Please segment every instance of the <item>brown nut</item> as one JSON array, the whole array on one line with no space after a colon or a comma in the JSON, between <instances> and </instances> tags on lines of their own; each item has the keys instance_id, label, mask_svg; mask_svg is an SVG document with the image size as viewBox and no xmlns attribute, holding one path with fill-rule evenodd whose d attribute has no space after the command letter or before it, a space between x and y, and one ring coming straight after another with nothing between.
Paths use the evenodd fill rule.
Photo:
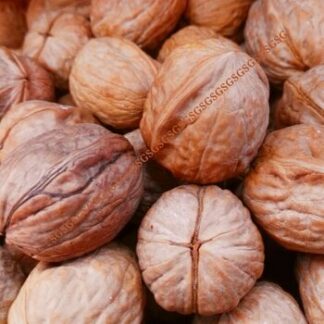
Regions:
<instances>
[{"instance_id":1,"label":"brown nut","mask_svg":"<svg viewBox=\"0 0 324 324\"><path fill-rule=\"evenodd\" d=\"M133 0L130 2L127 0L92 0L91 15L91 24L93 33L96 37L113 36L122 37L132 41L142 48L154 48L173 30L185 9L187 0Z\"/></svg>"},{"instance_id":2,"label":"brown nut","mask_svg":"<svg viewBox=\"0 0 324 324\"><path fill-rule=\"evenodd\" d=\"M1 245L0 247L0 324L7 324L7 319L9 311L11 305L15 299L25 279L25 278L19 266L11 256L9 252L5 250Z\"/></svg>"},{"instance_id":3,"label":"brown nut","mask_svg":"<svg viewBox=\"0 0 324 324\"><path fill-rule=\"evenodd\" d=\"M324 254L324 130L324 126L300 124L272 132L268 135L256 161L255 165L245 180L243 194L245 202L258 222L271 236L287 249L320 254Z\"/></svg>"},{"instance_id":4,"label":"brown nut","mask_svg":"<svg viewBox=\"0 0 324 324\"><path fill-rule=\"evenodd\" d=\"M217 317L203 318L203 317L195 319L194 324L231 324L244 323L248 324L267 323L285 324L289 323L308 324L298 304L291 295L286 292L279 286L273 283L267 282L259 282L243 299L237 307L230 312Z\"/></svg>"},{"instance_id":5,"label":"brown nut","mask_svg":"<svg viewBox=\"0 0 324 324\"><path fill-rule=\"evenodd\" d=\"M269 106L268 102L269 94L268 82L262 69L254 60L240 50L238 46L228 40L224 42L219 39L208 39L177 48L167 58L161 67L146 100L143 116L140 126L144 140L157 161L179 178L191 182L203 184L214 183L234 177L244 172L255 155L264 138L268 122Z\"/></svg>"},{"instance_id":6,"label":"brown nut","mask_svg":"<svg viewBox=\"0 0 324 324\"><path fill-rule=\"evenodd\" d=\"M5 235L6 243L15 246L26 254L36 259L46 261L61 261L84 254L112 240L125 225L136 210L142 195L142 180L141 167L135 163L136 156L130 144L123 136L112 133L100 126L92 124L78 124L58 128L40 135L17 147L3 162L0 169L1 186L0 191L0 234Z\"/></svg>"},{"instance_id":7,"label":"brown nut","mask_svg":"<svg viewBox=\"0 0 324 324\"><path fill-rule=\"evenodd\" d=\"M29 101L13 106L0 122L0 162L12 151L19 145L39 135L63 125L72 125L80 123L95 123L95 119L90 112L81 109L77 107L69 106L64 106L54 103L43 101L38 101Z\"/></svg>"},{"instance_id":8,"label":"brown nut","mask_svg":"<svg viewBox=\"0 0 324 324\"><path fill-rule=\"evenodd\" d=\"M53 324L62 323L77 323L81 324L92 323L108 323L112 324L127 323L141 323L143 318L144 296L140 273L133 254L125 248L115 244L111 244L102 248L87 256L57 265L52 265L41 262L32 272L21 289L17 298L10 309L9 320L10 324L43 323Z\"/></svg>"},{"instance_id":9,"label":"brown nut","mask_svg":"<svg viewBox=\"0 0 324 324\"><path fill-rule=\"evenodd\" d=\"M275 114L276 120L276 126L280 128L290 126L296 124L319 124L324 125L324 65L319 65L309 70L303 74L292 77L285 82L283 96L277 105Z\"/></svg>"},{"instance_id":10,"label":"brown nut","mask_svg":"<svg viewBox=\"0 0 324 324\"><path fill-rule=\"evenodd\" d=\"M145 53L133 43L124 39L112 38L107 38L109 37L90 40L79 53L73 66L70 78L70 91L77 105L89 110L101 121L116 128L137 128L143 112L144 103L157 71L157 64Z\"/></svg>"},{"instance_id":11,"label":"brown nut","mask_svg":"<svg viewBox=\"0 0 324 324\"><path fill-rule=\"evenodd\" d=\"M225 36L231 37L235 35L244 22L248 14L249 8L254 0L188 0L188 4L186 12L186 16L192 24L211 28L215 31Z\"/></svg>"},{"instance_id":12,"label":"brown nut","mask_svg":"<svg viewBox=\"0 0 324 324\"><path fill-rule=\"evenodd\" d=\"M215 186L201 187L193 185L181 186L166 193L157 201L145 216L139 230L138 238L137 253L144 280L152 292L158 304L168 311L175 311L185 314L195 313L203 315L211 315L228 311L236 307L240 300L253 286L262 273L263 269L264 256L262 239L256 227L251 220L249 212L235 196L229 191L221 189Z\"/></svg>"},{"instance_id":13,"label":"brown nut","mask_svg":"<svg viewBox=\"0 0 324 324\"><path fill-rule=\"evenodd\" d=\"M324 34L324 1L320 0L288 0L284 1L278 0L256 0L251 8L246 25L245 32L246 45L247 51L261 63L271 82L275 84L280 84L287 79L319 64L324 64L324 37L321 36Z\"/></svg>"},{"instance_id":14,"label":"brown nut","mask_svg":"<svg viewBox=\"0 0 324 324\"><path fill-rule=\"evenodd\" d=\"M12 105L28 100L38 99L41 100L52 100L54 96L54 85L51 76L40 66L32 60L26 57L17 55L14 51L0 47L0 120Z\"/></svg>"},{"instance_id":15,"label":"brown nut","mask_svg":"<svg viewBox=\"0 0 324 324\"><path fill-rule=\"evenodd\" d=\"M299 258L297 266L297 274L299 285L299 289L305 312L309 324L319 324L323 323L324 319L324 256L314 255L304 255Z\"/></svg>"}]
</instances>

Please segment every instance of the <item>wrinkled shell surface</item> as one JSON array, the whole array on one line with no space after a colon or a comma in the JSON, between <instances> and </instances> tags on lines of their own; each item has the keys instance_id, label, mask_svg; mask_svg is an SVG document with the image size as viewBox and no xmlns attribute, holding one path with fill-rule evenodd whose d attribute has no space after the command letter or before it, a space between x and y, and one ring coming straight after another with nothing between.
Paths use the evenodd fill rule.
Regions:
<instances>
[{"instance_id":1,"label":"wrinkled shell surface","mask_svg":"<svg viewBox=\"0 0 324 324\"><path fill-rule=\"evenodd\" d=\"M247 51L259 61L264 68L271 81L278 84L283 82L288 78L317 65L324 63L324 1L320 0L256 0L251 8L246 25L245 32L246 45ZM285 32L286 37L277 39L281 32Z\"/></svg>"},{"instance_id":2,"label":"wrinkled shell surface","mask_svg":"<svg viewBox=\"0 0 324 324\"><path fill-rule=\"evenodd\" d=\"M293 76L284 83L284 91L283 96L276 109L276 123L277 127L285 127L297 124L319 124L324 125L324 65L320 65L311 69L304 74Z\"/></svg>"},{"instance_id":3,"label":"wrinkled shell surface","mask_svg":"<svg viewBox=\"0 0 324 324\"><path fill-rule=\"evenodd\" d=\"M113 36L117 36L122 37L134 42L141 47L146 48L153 48L169 34L174 28L185 9L187 0L131 0L112 0L108 1L104 0L92 0L91 19L92 31L96 37Z\"/></svg>"},{"instance_id":4,"label":"wrinkled shell surface","mask_svg":"<svg viewBox=\"0 0 324 324\"><path fill-rule=\"evenodd\" d=\"M136 156L130 144L123 136L114 134L100 126L91 124L79 124L66 127L61 127L40 135L17 147L3 162L0 169L0 233L5 234L6 243L15 246L26 254L43 261L61 261L87 253L113 239L129 220L136 209L142 194L142 184L141 167L135 163Z\"/></svg>"},{"instance_id":5,"label":"wrinkled shell surface","mask_svg":"<svg viewBox=\"0 0 324 324\"><path fill-rule=\"evenodd\" d=\"M243 196L246 203L260 225L275 239L286 248L299 251L322 254L324 253L324 134L324 126L314 125L296 125L273 132L267 137L257 159L254 167L245 179Z\"/></svg>"},{"instance_id":6,"label":"wrinkled shell surface","mask_svg":"<svg viewBox=\"0 0 324 324\"><path fill-rule=\"evenodd\" d=\"M262 239L256 227L252 222L248 211L232 193L226 190L222 190L215 186L201 187L193 185L181 186L166 193L155 203L144 218L139 231L138 238L137 253L144 280L154 295L158 304L168 311L175 311L185 314L196 313L204 315L210 315L228 311L237 306L240 300L253 286L262 273L264 257Z\"/></svg>"},{"instance_id":7,"label":"wrinkled shell surface","mask_svg":"<svg viewBox=\"0 0 324 324\"><path fill-rule=\"evenodd\" d=\"M87 256L63 263L56 266L41 262L33 271L26 281L13 305L10 310L9 323L14 324L41 323L55 324L60 323L73 323L84 324L95 323L100 324L109 323L114 324L141 323L143 315L144 301L144 294L139 270L134 257L126 248L114 244L102 248Z\"/></svg>"},{"instance_id":8,"label":"wrinkled shell surface","mask_svg":"<svg viewBox=\"0 0 324 324\"><path fill-rule=\"evenodd\" d=\"M80 52L77 57L71 73L70 81L71 93L77 105L84 108L88 109L104 123L112 126L116 128L137 128L141 118L144 106L144 102L150 89L157 71L157 64L150 57L134 44L129 41L120 38L104 38L94 39L88 42Z\"/></svg>"},{"instance_id":9,"label":"wrinkled shell surface","mask_svg":"<svg viewBox=\"0 0 324 324\"><path fill-rule=\"evenodd\" d=\"M299 289L307 319L310 324L320 324L324 322L324 257L316 255L305 255L300 257L298 261L297 271L297 275L299 283Z\"/></svg>"},{"instance_id":10,"label":"wrinkled shell surface","mask_svg":"<svg viewBox=\"0 0 324 324\"><path fill-rule=\"evenodd\" d=\"M88 112L79 108L70 106L64 106L54 103L43 101L27 101L14 106L12 108L4 117L1 121L0 126L0 162L12 151L19 145L39 135L63 125L72 125L80 123L94 123L95 121L94 117Z\"/></svg>"},{"instance_id":11,"label":"wrinkled shell surface","mask_svg":"<svg viewBox=\"0 0 324 324\"><path fill-rule=\"evenodd\" d=\"M157 161L179 178L191 182L204 184L222 181L238 175L244 172L255 155L264 138L268 122L269 107L268 103L269 93L268 82L264 73L259 65L232 42L210 39L182 46L174 50L167 58L161 67L146 100L143 116L140 126L144 141L154 154ZM253 67L248 67L247 62L253 63ZM247 72L242 69L243 64L247 68ZM234 73L237 80L232 79ZM239 69L240 77L236 75Z\"/></svg>"},{"instance_id":12,"label":"wrinkled shell surface","mask_svg":"<svg viewBox=\"0 0 324 324\"><path fill-rule=\"evenodd\" d=\"M40 66L30 59L22 56L19 56L12 51L4 48L0 48L0 119L9 110L12 105L28 100L38 99L41 100L52 100L54 96L54 87L52 79L48 73Z\"/></svg>"}]
</instances>

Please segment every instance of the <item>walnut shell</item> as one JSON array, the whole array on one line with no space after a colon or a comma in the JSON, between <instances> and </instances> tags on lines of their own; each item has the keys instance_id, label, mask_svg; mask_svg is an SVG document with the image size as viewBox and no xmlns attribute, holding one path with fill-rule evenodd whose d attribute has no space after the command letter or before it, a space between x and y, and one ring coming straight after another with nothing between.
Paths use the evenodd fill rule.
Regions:
<instances>
[{"instance_id":1,"label":"walnut shell","mask_svg":"<svg viewBox=\"0 0 324 324\"><path fill-rule=\"evenodd\" d=\"M243 299L235 309L218 317L206 318L198 318L193 322L196 324L231 324L244 323L248 324L257 323L268 323L285 324L289 323L300 324L307 324L304 316L297 303L291 295L286 292L279 286L273 283L267 282L259 282Z\"/></svg>"},{"instance_id":2,"label":"walnut shell","mask_svg":"<svg viewBox=\"0 0 324 324\"><path fill-rule=\"evenodd\" d=\"M137 128L142 115L145 99L157 72L157 66L153 59L152 59L132 42L122 39L108 37L90 40L79 53L74 63L70 78L70 90L74 100L78 106L88 109L101 121L116 128Z\"/></svg>"},{"instance_id":3,"label":"walnut shell","mask_svg":"<svg viewBox=\"0 0 324 324\"><path fill-rule=\"evenodd\" d=\"M39 323L55 324L60 323L76 323L80 324L93 323L141 323L143 315L144 303L144 293L140 273L133 254L124 247L113 244L104 247L87 256L57 265L53 265L41 262L32 272L21 289L17 298L10 309L9 320L10 324Z\"/></svg>"},{"instance_id":4,"label":"walnut shell","mask_svg":"<svg viewBox=\"0 0 324 324\"><path fill-rule=\"evenodd\" d=\"M11 305L15 299L25 279L25 278L18 264L14 261L9 252L5 250L1 245L0 248L0 324L6 324L9 311Z\"/></svg>"},{"instance_id":5,"label":"walnut shell","mask_svg":"<svg viewBox=\"0 0 324 324\"><path fill-rule=\"evenodd\" d=\"M123 136L112 133L100 126L92 124L78 124L58 128L40 135L18 146L3 162L0 169L1 186L0 191L0 234L5 234L6 244L15 246L24 253L38 260L47 261L61 261L87 253L113 239L129 220L135 211L142 196L142 180L141 167L135 163L136 156L130 144Z\"/></svg>"},{"instance_id":6,"label":"walnut shell","mask_svg":"<svg viewBox=\"0 0 324 324\"><path fill-rule=\"evenodd\" d=\"M21 103L12 107L2 120L0 124L0 162L12 151L19 145L39 135L63 125L72 125L80 123L95 123L95 119L90 112L81 109L77 107L69 106L64 106L54 103L43 101L38 101L34 100Z\"/></svg>"},{"instance_id":7,"label":"walnut shell","mask_svg":"<svg viewBox=\"0 0 324 324\"><path fill-rule=\"evenodd\" d=\"M17 55L14 51L0 47L0 120L9 109L13 105L28 100L38 99L41 100L52 100L54 96L54 85L51 76L40 66L32 60L26 57Z\"/></svg>"},{"instance_id":8,"label":"walnut shell","mask_svg":"<svg viewBox=\"0 0 324 324\"><path fill-rule=\"evenodd\" d=\"M299 258L297 266L297 274L299 285L299 289L303 304L306 316L309 324L320 324L324 322L324 257L317 255L304 255Z\"/></svg>"},{"instance_id":9,"label":"walnut shell","mask_svg":"<svg viewBox=\"0 0 324 324\"><path fill-rule=\"evenodd\" d=\"M263 67L269 78L275 84L280 84L288 78L317 65L324 64L324 36L324 1L320 0L288 0L284 1L278 0L256 0L252 6L248 16L245 31L246 46L248 53L257 58Z\"/></svg>"},{"instance_id":10,"label":"walnut shell","mask_svg":"<svg viewBox=\"0 0 324 324\"><path fill-rule=\"evenodd\" d=\"M258 223L276 240L287 249L320 254L324 253L324 143L324 126L300 124L269 133L260 151L254 167L245 179L243 196L246 204L254 215Z\"/></svg>"},{"instance_id":11,"label":"walnut shell","mask_svg":"<svg viewBox=\"0 0 324 324\"><path fill-rule=\"evenodd\" d=\"M259 65L232 42L212 39L208 39L183 46L176 49L169 55L161 67L146 100L143 116L140 127L145 142L158 162L180 179L196 183L205 184L219 182L240 175L245 171L256 154L264 138L268 124L269 106L268 102L269 94L268 82L264 73Z\"/></svg>"},{"instance_id":12,"label":"walnut shell","mask_svg":"<svg viewBox=\"0 0 324 324\"><path fill-rule=\"evenodd\" d=\"M264 256L262 239L256 227L251 220L249 212L231 192L214 186L200 187L193 185L181 186L166 193L157 201L145 216L139 230L137 249L137 253L144 280L152 292L158 304L168 311L176 311L184 314L197 313L203 315L211 315L228 311L237 306L240 300L253 286L262 273L263 269Z\"/></svg>"},{"instance_id":13,"label":"walnut shell","mask_svg":"<svg viewBox=\"0 0 324 324\"><path fill-rule=\"evenodd\" d=\"M276 106L276 111L275 115L277 127L285 127L297 124L319 124L324 125L324 65L319 65L309 70L303 74L294 76L287 80L284 84L284 89L283 96Z\"/></svg>"},{"instance_id":14,"label":"walnut shell","mask_svg":"<svg viewBox=\"0 0 324 324\"><path fill-rule=\"evenodd\" d=\"M135 43L142 48L154 48L173 30L185 9L187 0L133 0L130 2L127 0L92 0L91 15L91 19L92 31L96 37L113 36L123 37Z\"/></svg>"}]
</instances>

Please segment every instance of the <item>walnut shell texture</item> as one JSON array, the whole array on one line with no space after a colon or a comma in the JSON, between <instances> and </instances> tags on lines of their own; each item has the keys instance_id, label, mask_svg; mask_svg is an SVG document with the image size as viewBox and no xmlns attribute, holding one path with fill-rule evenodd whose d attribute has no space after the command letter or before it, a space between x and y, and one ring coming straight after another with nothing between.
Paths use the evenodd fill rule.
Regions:
<instances>
[{"instance_id":1,"label":"walnut shell texture","mask_svg":"<svg viewBox=\"0 0 324 324\"><path fill-rule=\"evenodd\" d=\"M157 72L157 64L145 53L137 46L128 40L106 37L90 40L78 54L72 69L70 80L70 88L72 96L78 106L82 107L89 110L102 122L117 128L134 128L138 127L142 114L144 106L144 102Z\"/></svg>"},{"instance_id":2,"label":"walnut shell texture","mask_svg":"<svg viewBox=\"0 0 324 324\"><path fill-rule=\"evenodd\" d=\"M245 202L258 222L271 236L287 249L320 254L324 254L324 130L324 126L300 124L272 132L268 135L252 170L245 179L243 194Z\"/></svg>"},{"instance_id":3,"label":"walnut shell texture","mask_svg":"<svg viewBox=\"0 0 324 324\"><path fill-rule=\"evenodd\" d=\"M249 12L245 30L246 47L249 54L257 58L265 70L270 80L275 84L280 84L287 79L310 68L320 64L324 64L324 36L324 1L320 0L256 0L252 6ZM280 39L281 34L284 37Z\"/></svg>"},{"instance_id":4,"label":"walnut shell texture","mask_svg":"<svg viewBox=\"0 0 324 324\"><path fill-rule=\"evenodd\" d=\"M0 119L9 110L12 105L28 100L38 99L51 101L54 96L54 86L53 81L48 72L32 60L26 57L17 55L14 51L0 47Z\"/></svg>"},{"instance_id":5,"label":"walnut shell texture","mask_svg":"<svg viewBox=\"0 0 324 324\"><path fill-rule=\"evenodd\" d=\"M87 256L56 265L40 262L32 272L23 286L10 310L9 321L12 324L43 323L53 324L62 323L71 323L86 324L95 323L99 324L109 323L114 324L141 323L143 315L144 303L144 293L140 273L133 254L125 248L116 244L112 244L102 248Z\"/></svg>"},{"instance_id":6,"label":"walnut shell texture","mask_svg":"<svg viewBox=\"0 0 324 324\"><path fill-rule=\"evenodd\" d=\"M195 313L207 316L228 311L236 307L240 300L253 286L262 273L263 269L264 256L262 239L256 227L251 220L249 212L232 193L214 186L200 187L193 185L187 185L178 187L163 194L145 216L139 230L137 249L137 253L144 281L152 292L158 304L168 311L175 311L185 314Z\"/></svg>"},{"instance_id":7,"label":"walnut shell texture","mask_svg":"<svg viewBox=\"0 0 324 324\"><path fill-rule=\"evenodd\" d=\"M130 1L126 0L92 0L91 15L91 19L92 31L96 37L113 36L122 37L132 41L142 48L153 48L169 34L173 30L185 9L187 0L134 0Z\"/></svg>"},{"instance_id":8,"label":"walnut shell texture","mask_svg":"<svg viewBox=\"0 0 324 324\"><path fill-rule=\"evenodd\" d=\"M161 67L146 100L140 127L145 142L154 154L155 159L178 178L190 182L204 184L219 182L234 177L243 173L257 153L265 135L269 117L269 88L267 79L260 66L236 45L228 40L224 42L219 39L208 39L182 46L174 50L167 58Z\"/></svg>"},{"instance_id":9,"label":"walnut shell texture","mask_svg":"<svg viewBox=\"0 0 324 324\"><path fill-rule=\"evenodd\" d=\"M0 233L4 234L7 245L13 245L26 254L40 261L61 261L87 253L112 240L130 219L137 207L142 195L142 178L141 167L135 163L136 156L130 144L123 136L112 133L100 126L92 124L78 124L58 128L40 135L18 146L3 162L0 169L1 186L0 191Z\"/></svg>"},{"instance_id":10,"label":"walnut shell texture","mask_svg":"<svg viewBox=\"0 0 324 324\"><path fill-rule=\"evenodd\" d=\"M275 115L277 127L285 127L297 124L317 124L324 125L324 65L319 65L302 74L294 76L285 81L283 96L277 105Z\"/></svg>"},{"instance_id":11,"label":"walnut shell texture","mask_svg":"<svg viewBox=\"0 0 324 324\"><path fill-rule=\"evenodd\" d=\"M307 319L310 324L320 324L324 322L324 257L319 255L304 255L299 257L297 268L297 274L299 285L299 289Z\"/></svg>"}]
</instances>

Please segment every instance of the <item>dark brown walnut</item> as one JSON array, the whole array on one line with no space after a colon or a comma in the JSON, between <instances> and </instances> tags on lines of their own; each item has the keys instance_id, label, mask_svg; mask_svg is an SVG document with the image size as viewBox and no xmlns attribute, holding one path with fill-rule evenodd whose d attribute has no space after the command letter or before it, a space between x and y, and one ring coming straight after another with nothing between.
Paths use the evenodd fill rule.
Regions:
<instances>
[{"instance_id":1,"label":"dark brown walnut","mask_svg":"<svg viewBox=\"0 0 324 324\"><path fill-rule=\"evenodd\" d=\"M300 324L307 324L307 322L295 299L291 295L286 292L279 286L273 283L267 282L259 282L243 299L236 308L229 312L216 317L217 316L206 318L201 317L194 320L194 324L231 324L244 323L248 324L257 323L268 323L285 324L289 323Z\"/></svg>"},{"instance_id":2,"label":"dark brown walnut","mask_svg":"<svg viewBox=\"0 0 324 324\"><path fill-rule=\"evenodd\" d=\"M80 123L95 123L95 119L90 112L81 109L77 107L61 105L44 101L38 101L28 101L12 106L12 109L2 118L0 125L0 162L19 145L35 137L48 131L64 125L72 125Z\"/></svg>"},{"instance_id":3,"label":"dark brown walnut","mask_svg":"<svg viewBox=\"0 0 324 324\"><path fill-rule=\"evenodd\" d=\"M141 167L135 163L136 157L132 147L124 137L113 133L100 126L92 124L79 124L58 128L40 135L18 146L3 162L0 169L0 234L4 235L7 245L13 245L22 252L38 260L47 261L61 261L87 253L112 240L130 219L137 207L142 195L142 180Z\"/></svg>"},{"instance_id":4,"label":"dark brown walnut","mask_svg":"<svg viewBox=\"0 0 324 324\"><path fill-rule=\"evenodd\" d=\"M51 101L54 96L54 85L51 76L40 66L32 60L26 57L18 55L13 51L5 48L0 48L0 120L12 105L28 100L38 99Z\"/></svg>"},{"instance_id":5,"label":"dark brown walnut","mask_svg":"<svg viewBox=\"0 0 324 324\"><path fill-rule=\"evenodd\" d=\"M227 40L215 39L208 39L179 47L170 54L161 67L146 100L143 116L140 127L145 142L152 152L154 157L159 163L172 172L174 176L186 181L203 184L219 182L240 175L245 171L256 154L264 138L268 124L269 106L268 102L269 94L269 88L267 79L263 71L256 61L241 51L237 45Z\"/></svg>"},{"instance_id":6,"label":"dark brown walnut","mask_svg":"<svg viewBox=\"0 0 324 324\"><path fill-rule=\"evenodd\" d=\"M81 324L92 323L109 323L113 324L126 323L142 323L144 304L144 293L139 269L134 256L128 249L116 244L110 244L86 256L56 265L40 262L32 272L21 289L17 298L10 309L9 320L10 324L45 323L52 324L61 323L77 323Z\"/></svg>"},{"instance_id":7,"label":"dark brown walnut","mask_svg":"<svg viewBox=\"0 0 324 324\"><path fill-rule=\"evenodd\" d=\"M173 30L185 9L187 0L134 0L130 2L127 0L92 0L91 13L91 24L93 33L96 37L113 36L122 37L132 41L142 48L154 48Z\"/></svg>"},{"instance_id":8,"label":"dark brown walnut","mask_svg":"<svg viewBox=\"0 0 324 324\"><path fill-rule=\"evenodd\" d=\"M245 179L243 196L246 203L260 225L276 240L287 249L320 254L324 254L324 130L324 126L300 124L270 133L267 137L253 168Z\"/></svg>"},{"instance_id":9,"label":"dark brown walnut","mask_svg":"<svg viewBox=\"0 0 324 324\"><path fill-rule=\"evenodd\" d=\"M289 0L285 1L277 0L256 0L250 9L245 31L246 47L248 52L260 62L271 81L275 84L280 84L287 79L319 64L324 64L324 39L322 36L324 33L324 1L320 0Z\"/></svg>"},{"instance_id":10,"label":"dark brown walnut","mask_svg":"<svg viewBox=\"0 0 324 324\"><path fill-rule=\"evenodd\" d=\"M184 314L196 313L203 315L211 315L226 312L237 306L240 300L253 286L262 273L263 269L264 256L262 239L256 227L251 220L249 212L243 205L238 198L229 191L220 189L216 186L201 187L193 185L186 185L174 189L162 195L145 216L139 230L138 238L137 253L144 281L152 292L158 304L168 311L174 311Z\"/></svg>"},{"instance_id":11,"label":"dark brown walnut","mask_svg":"<svg viewBox=\"0 0 324 324\"><path fill-rule=\"evenodd\" d=\"M15 299L25 279L25 278L19 266L11 256L9 252L5 250L1 245L0 247L0 324L7 324L7 319L9 311L11 305Z\"/></svg>"},{"instance_id":12,"label":"dark brown walnut","mask_svg":"<svg viewBox=\"0 0 324 324\"><path fill-rule=\"evenodd\" d=\"M283 95L276 108L276 126L281 128L297 124L317 124L324 125L324 65L319 65L309 70L303 74L294 76L287 80L284 84L284 90Z\"/></svg>"},{"instance_id":13,"label":"dark brown walnut","mask_svg":"<svg viewBox=\"0 0 324 324\"><path fill-rule=\"evenodd\" d=\"M188 4L186 12L186 16L192 24L211 28L215 31L225 36L230 37L235 36L247 17L249 9L254 0L188 0Z\"/></svg>"},{"instance_id":14,"label":"dark brown walnut","mask_svg":"<svg viewBox=\"0 0 324 324\"><path fill-rule=\"evenodd\" d=\"M89 41L80 52L77 57L73 66L70 78L70 90L73 98L78 106L82 107L89 110L102 122L117 128L134 128L138 127L142 114L145 100L150 89L157 71L158 64L138 47L133 43L124 39L112 38L100 38Z\"/></svg>"},{"instance_id":15,"label":"dark brown walnut","mask_svg":"<svg viewBox=\"0 0 324 324\"><path fill-rule=\"evenodd\" d=\"M22 44L26 30L27 30L25 16L24 6L21 0L0 0L0 46L4 46L10 48L19 48Z\"/></svg>"},{"instance_id":16,"label":"dark brown walnut","mask_svg":"<svg viewBox=\"0 0 324 324\"><path fill-rule=\"evenodd\" d=\"M324 322L324 256L314 255L304 255L299 257L297 268L297 274L299 286L299 289L303 304L303 306L309 324L320 324Z\"/></svg>"}]
</instances>

